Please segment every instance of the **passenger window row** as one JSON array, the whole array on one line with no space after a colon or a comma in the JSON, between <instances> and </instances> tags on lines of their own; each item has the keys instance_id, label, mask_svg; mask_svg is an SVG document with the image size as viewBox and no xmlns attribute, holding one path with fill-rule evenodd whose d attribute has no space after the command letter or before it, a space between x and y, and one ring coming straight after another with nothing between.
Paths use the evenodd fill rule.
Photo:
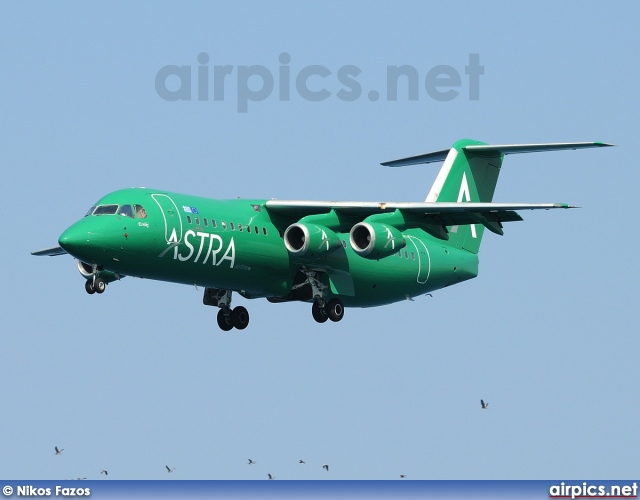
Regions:
<instances>
[{"instance_id":1,"label":"passenger window row","mask_svg":"<svg viewBox=\"0 0 640 500\"><path fill-rule=\"evenodd\" d=\"M408 250L407 252L405 249L404 254L404 258L407 259L409 258ZM411 252L411 258L412 260L416 260L415 257L415 253L413 252ZM403 254L402 256L403 252L401 251L400 251L397 253L398 257L402 258Z\"/></svg>"},{"instance_id":2,"label":"passenger window row","mask_svg":"<svg viewBox=\"0 0 640 500\"><path fill-rule=\"evenodd\" d=\"M237 224L237 227L233 222L229 222L229 227L231 231L235 231L237 229L240 233L244 230L249 233L253 232L256 234L260 234L260 228L255 224L252 231L252 226L248 224L244 226L241 224ZM189 224L195 223L196 226L200 226L200 218L196 217L192 220L191 216L187 215L186 217L188 225ZM205 227L209 227L209 219L203 217L202 221ZM217 223L215 219L210 219L211 227L217 228ZM220 225L223 230L227 230L227 223L221 220ZM266 227L262 227L262 232L265 236L269 234Z\"/></svg>"}]
</instances>

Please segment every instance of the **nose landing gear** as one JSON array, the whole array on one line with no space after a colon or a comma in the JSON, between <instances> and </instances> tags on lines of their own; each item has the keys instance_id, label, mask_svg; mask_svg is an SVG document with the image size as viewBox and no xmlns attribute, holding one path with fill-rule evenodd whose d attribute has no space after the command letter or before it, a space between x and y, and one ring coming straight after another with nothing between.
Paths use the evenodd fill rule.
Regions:
<instances>
[{"instance_id":1,"label":"nose landing gear","mask_svg":"<svg viewBox=\"0 0 640 500\"><path fill-rule=\"evenodd\" d=\"M96 293L101 294L106 290L106 283L103 279L98 277L88 279L85 283L85 289L88 294L92 294Z\"/></svg>"}]
</instances>

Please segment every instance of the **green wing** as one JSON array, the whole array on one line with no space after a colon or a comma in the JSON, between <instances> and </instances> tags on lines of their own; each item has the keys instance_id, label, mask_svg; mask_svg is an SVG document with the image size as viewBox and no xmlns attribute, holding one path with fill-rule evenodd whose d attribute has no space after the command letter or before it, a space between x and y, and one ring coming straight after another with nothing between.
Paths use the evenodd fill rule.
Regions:
<instances>
[{"instance_id":1,"label":"green wing","mask_svg":"<svg viewBox=\"0 0 640 500\"><path fill-rule=\"evenodd\" d=\"M516 210L545 210L576 207L562 203L527 204L523 203L478 203L468 202L464 203L442 202L349 202L286 200L268 200L266 206L270 212L295 219L305 216L327 214L328 218L332 214L337 214L336 220L341 220L341 215L352 219L385 222L399 228L419 227L442 239L447 239L445 227L475 224L481 224L494 233L503 235L502 223L523 220ZM327 224L338 229L334 224Z\"/></svg>"}]
</instances>

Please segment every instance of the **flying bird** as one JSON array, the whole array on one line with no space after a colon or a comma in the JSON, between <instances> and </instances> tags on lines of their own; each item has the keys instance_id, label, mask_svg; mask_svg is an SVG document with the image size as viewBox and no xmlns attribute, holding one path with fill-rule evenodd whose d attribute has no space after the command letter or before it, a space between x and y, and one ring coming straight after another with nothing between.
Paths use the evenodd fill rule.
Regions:
<instances>
[{"instance_id":1,"label":"flying bird","mask_svg":"<svg viewBox=\"0 0 640 500\"><path fill-rule=\"evenodd\" d=\"M299 462L299 464L305 464L306 462L305 461L300 459Z\"/></svg>"},{"instance_id":2,"label":"flying bird","mask_svg":"<svg viewBox=\"0 0 640 500\"><path fill-rule=\"evenodd\" d=\"M56 447L55 445L55 453L56 455L60 455L64 449L58 449L57 445Z\"/></svg>"},{"instance_id":3,"label":"flying bird","mask_svg":"<svg viewBox=\"0 0 640 500\"><path fill-rule=\"evenodd\" d=\"M323 466L322 464L322 468L326 470L327 472L329 469L329 468L328 464L324 464Z\"/></svg>"},{"instance_id":4,"label":"flying bird","mask_svg":"<svg viewBox=\"0 0 640 500\"><path fill-rule=\"evenodd\" d=\"M404 474L400 474L400 478L406 478L406 475Z\"/></svg>"},{"instance_id":5,"label":"flying bird","mask_svg":"<svg viewBox=\"0 0 640 500\"><path fill-rule=\"evenodd\" d=\"M485 403L481 398L481 408L484 409L488 409L489 403Z\"/></svg>"},{"instance_id":6,"label":"flying bird","mask_svg":"<svg viewBox=\"0 0 640 500\"><path fill-rule=\"evenodd\" d=\"M172 471L176 468L175 467L171 468L168 467L170 466L165 466L167 470L168 473L174 472Z\"/></svg>"},{"instance_id":7,"label":"flying bird","mask_svg":"<svg viewBox=\"0 0 640 500\"><path fill-rule=\"evenodd\" d=\"M270 474L268 474L268 479L271 480L275 479L275 477Z\"/></svg>"},{"instance_id":8,"label":"flying bird","mask_svg":"<svg viewBox=\"0 0 640 500\"><path fill-rule=\"evenodd\" d=\"M108 475L108 471L106 470L102 470L101 473L102 474Z\"/></svg>"},{"instance_id":9,"label":"flying bird","mask_svg":"<svg viewBox=\"0 0 640 500\"><path fill-rule=\"evenodd\" d=\"M248 464L255 464L255 463L252 459L248 459Z\"/></svg>"}]
</instances>

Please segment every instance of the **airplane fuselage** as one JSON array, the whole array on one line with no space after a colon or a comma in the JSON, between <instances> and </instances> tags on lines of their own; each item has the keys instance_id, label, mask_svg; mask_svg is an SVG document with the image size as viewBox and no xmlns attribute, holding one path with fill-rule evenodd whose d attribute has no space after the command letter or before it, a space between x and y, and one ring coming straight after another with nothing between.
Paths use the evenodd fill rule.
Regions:
<instances>
[{"instance_id":1,"label":"airplane fuselage","mask_svg":"<svg viewBox=\"0 0 640 500\"><path fill-rule=\"evenodd\" d=\"M290 297L300 267L312 270L320 259L328 296L339 296L346 307L370 307L403 300L472 278L477 275L478 258L476 254L451 247L421 229L413 228L402 232L407 244L391 255L378 259L363 258L351 249L348 231L336 233L341 243L340 247L316 260L297 258L289 253L283 241L284 230L297 219L270 213L266 206L267 200L217 200L140 188L115 191L97 202L96 207L116 207L116 213L88 214L61 235L59 244L78 260L119 276L130 276L212 288L237 291L249 298L265 297L280 298ZM143 207L144 218L134 208ZM132 208L121 213L123 205Z\"/></svg>"},{"instance_id":2,"label":"airplane fuselage","mask_svg":"<svg viewBox=\"0 0 640 500\"><path fill-rule=\"evenodd\" d=\"M574 206L564 203L493 203L493 196L505 155L510 154L607 147L612 145L600 142L493 145L470 139L461 139L447 149L382 163L390 168L437 162L444 162L424 202L275 200L255 199L220 200L143 188L124 189L106 195L80 220L60 235L59 246L36 251L34 255L61 255L67 253L75 257L88 294L103 294L108 283L129 276L203 287L203 305L218 307L217 322L221 330L244 329L249 325L249 312L244 306L231 304L234 291L248 299L265 298L271 302L310 302L312 318L318 323L342 321L345 307L372 307L410 299L478 276L478 254L485 229L503 236L503 223L523 220L518 211L569 209Z\"/></svg>"}]
</instances>

